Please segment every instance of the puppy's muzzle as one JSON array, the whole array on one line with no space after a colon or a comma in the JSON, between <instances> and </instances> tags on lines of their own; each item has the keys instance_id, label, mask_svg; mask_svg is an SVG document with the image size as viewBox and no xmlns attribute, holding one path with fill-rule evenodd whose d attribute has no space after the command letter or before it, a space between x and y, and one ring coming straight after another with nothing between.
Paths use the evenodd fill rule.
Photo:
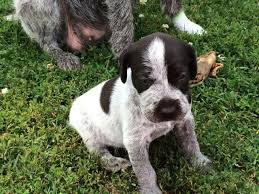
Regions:
<instances>
[{"instance_id":1,"label":"puppy's muzzle","mask_svg":"<svg viewBox=\"0 0 259 194\"><path fill-rule=\"evenodd\" d=\"M158 121L166 121L177 120L180 116L181 118L182 113L182 109L180 103L180 101L176 99L166 98L162 98L164 99L160 100L155 110L155 116Z\"/></svg>"}]
</instances>

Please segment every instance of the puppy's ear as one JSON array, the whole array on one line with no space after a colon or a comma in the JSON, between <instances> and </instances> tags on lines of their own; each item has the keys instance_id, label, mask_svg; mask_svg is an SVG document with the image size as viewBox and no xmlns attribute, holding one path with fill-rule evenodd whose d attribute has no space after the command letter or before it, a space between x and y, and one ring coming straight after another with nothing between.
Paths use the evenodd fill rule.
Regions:
<instances>
[{"instance_id":1,"label":"puppy's ear","mask_svg":"<svg viewBox=\"0 0 259 194\"><path fill-rule=\"evenodd\" d=\"M135 70L137 65L138 67L141 62L142 64L142 56L144 51L148 44L150 43L151 39L150 37L146 38L143 38L138 41L131 44L128 48L123 51L119 58L120 69L120 73L121 81L124 83L126 83L127 79L127 69L130 68L131 68L132 72L133 75L134 73L134 68Z\"/></svg>"},{"instance_id":2,"label":"puppy's ear","mask_svg":"<svg viewBox=\"0 0 259 194\"><path fill-rule=\"evenodd\" d=\"M130 68L130 47L126 49L122 52L122 53L119 58L120 72L121 81L124 83L126 82L127 78L127 70L129 66Z\"/></svg>"}]
</instances>

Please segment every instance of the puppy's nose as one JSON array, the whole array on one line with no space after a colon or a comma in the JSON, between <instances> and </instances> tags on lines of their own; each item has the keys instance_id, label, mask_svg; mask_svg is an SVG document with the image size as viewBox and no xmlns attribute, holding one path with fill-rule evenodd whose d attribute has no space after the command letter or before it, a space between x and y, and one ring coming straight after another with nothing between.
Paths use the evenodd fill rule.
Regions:
<instances>
[{"instance_id":1,"label":"puppy's nose","mask_svg":"<svg viewBox=\"0 0 259 194\"><path fill-rule=\"evenodd\" d=\"M156 109L156 113L159 118L159 120L164 121L174 120L179 116L181 115L182 109L181 111L180 101L176 99L165 98L161 100L160 101L158 104Z\"/></svg>"}]
</instances>

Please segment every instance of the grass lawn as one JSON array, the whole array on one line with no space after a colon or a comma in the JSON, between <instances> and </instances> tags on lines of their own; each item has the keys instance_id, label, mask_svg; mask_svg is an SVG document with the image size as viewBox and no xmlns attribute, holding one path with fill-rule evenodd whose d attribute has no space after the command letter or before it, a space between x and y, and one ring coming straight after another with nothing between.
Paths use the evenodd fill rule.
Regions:
<instances>
[{"instance_id":1,"label":"grass lawn","mask_svg":"<svg viewBox=\"0 0 259 194\"><path fill-rule=\"evenodd\" d=\"M56 67L47 69L47 64L55 63L50 57L41 51L37 44L29 39L18 22L4 21L3 16L12 13L11 0L0 0L0 89L9 88L9 93L0 96L0 193L137 193L138 188L135 176L131 168L124 172L111 173L104 170L96 156L89 154L78 134L67 125L68 114L72 102L75 97L80 95L98 83L114 76L119 73L108 44L102 44L89 49L86 54L81 55L82 68L78 71L70 72L64 72ZM259 6L258 1L254 0L202 0L190 1L184 0L186 12L190 18L206 28L208 32L205 36L191 36L176 30L164 16L160 13L159 0L148 0L147 6L137 6L135 10L135 39L157 31L167 32L193 44L198 56L213 49L225 57L223 62L225 66L220 72L218 78L209 78L203 85L193 88L193 110L195 117L198 137L202 151L214 161L213 167L208 175L203 175L188 165L176 148L174 140L168 136L154 142L150 150L152 162L158 176L158 181L161 188L165 193L208 193L251 194L259 192L258 166L259 132L259 48L259 22L258 18ZM171 27L166 31L161 26L166 23ZM144 18L137 17L141 13L145 14ZM117 154L122 152L114 150Z\"/></svg>"}]
</instances>

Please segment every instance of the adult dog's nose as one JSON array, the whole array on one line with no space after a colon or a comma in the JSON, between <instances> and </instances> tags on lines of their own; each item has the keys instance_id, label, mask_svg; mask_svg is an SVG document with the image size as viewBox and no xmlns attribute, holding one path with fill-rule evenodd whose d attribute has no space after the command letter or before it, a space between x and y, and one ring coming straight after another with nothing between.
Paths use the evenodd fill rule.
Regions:
<instances>
[{"instance_id":1,"label":"adult dog's nose","mask_svg":"<svg viewBox=\"0 0 259 194\"><path fill-rule=\"evenodd\" d=\"M168 121L177 119L177 117L181 115L182 111L181 109L180 102L178 99L164 98L161 100L160 100L158 104L156 109L155 114L158 118L159 120L164 121Z\"/></svg>"}]
</instances>

